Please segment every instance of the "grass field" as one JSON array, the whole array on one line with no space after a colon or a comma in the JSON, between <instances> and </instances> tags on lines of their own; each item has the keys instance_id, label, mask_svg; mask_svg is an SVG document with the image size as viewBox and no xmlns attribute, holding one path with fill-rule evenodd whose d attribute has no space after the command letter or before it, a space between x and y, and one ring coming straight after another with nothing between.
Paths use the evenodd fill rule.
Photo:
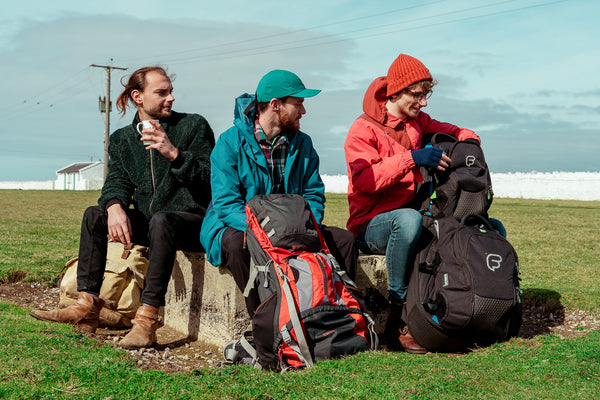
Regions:
<instances>
[{"instance_id":1,"label":"grass field","mask_svg":"<svg viewBox=\"0 0 600 400\"><path fill-rule=\"evenodd\" d=\"M76 333L70 326L46 323L29 318L27 311L10 304L0 303L0 398L120 399L147 398L181 399L192 398L263 399L363 399L384 398L447 399L480 398L484 399L597 398L600 391L600 332L596 331L580 337L562 339L555 335L539 336L528 340L519 338L462 355L430 354L423 356L377 351L319 363L309 370L280 375L241 367L196 370L192 373L169 374L137 368L124 351L105 346ZM600 315L600 289L596 279L600 263L600 202L495 199L491 215L503 221L508 231L508 237L520 256L522 284L526 298L555 308L584 309ZM77 254L79 225L84 208L96 202L99 192L0 191L0 282L23 280L54 283L64 263ZM325 224L344 226L347 216L346 195L327 195Z\"/></svg>"}]
</instances>

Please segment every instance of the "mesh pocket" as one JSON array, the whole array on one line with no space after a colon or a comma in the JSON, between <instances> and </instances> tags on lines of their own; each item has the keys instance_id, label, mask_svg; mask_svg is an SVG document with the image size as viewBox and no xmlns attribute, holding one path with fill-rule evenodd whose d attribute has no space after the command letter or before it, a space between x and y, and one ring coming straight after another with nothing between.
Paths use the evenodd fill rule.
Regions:
<instances>
[{"instance_id":1,"label":"mesh pocket","mask_svg":"<svg viewBox=\"0 0 600 400\"><path fill-rule=\"evenodd\" d=\"M484 196L482 192L475 192L461 191L458 196L458 200L453 214L457 219L461 219L465 216L470 214L485 215L486 209L485 201Z\"/></svg>"},{"instance_id":2,"label":"mesh pocket","mask_svg":"<svg viewBox=\"0 0 600 400\"><path fill-rule=\"evenodd\" d=\"M507 300L482 297L474 295L474 308L473 329L479 335L492 341L503 339L507 336L507 325L510 318L511 311L515 310L514 300L510 299Z\"/></svg>"}]
</instances>

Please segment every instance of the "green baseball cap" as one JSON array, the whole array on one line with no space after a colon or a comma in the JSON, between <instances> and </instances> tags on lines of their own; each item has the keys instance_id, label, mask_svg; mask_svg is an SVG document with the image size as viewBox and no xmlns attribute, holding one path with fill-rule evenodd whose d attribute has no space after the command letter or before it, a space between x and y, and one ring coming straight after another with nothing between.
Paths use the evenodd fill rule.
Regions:
<instances>
[{"instance_id":1,"label":"green baseball cap","mask_svg":"<svg viewBox=\"0 0 600 400\"><path fill-rule=\"evenodd\" d=\"M297 75L291 72L284 70L273 70L262 77L258 84L256 92L257 100L259 102L268 102L274 98L280 99L288 96L304 98L314 96L321 92L321 90L311 89L307 89Z\"/></svg>"}]
</instances>

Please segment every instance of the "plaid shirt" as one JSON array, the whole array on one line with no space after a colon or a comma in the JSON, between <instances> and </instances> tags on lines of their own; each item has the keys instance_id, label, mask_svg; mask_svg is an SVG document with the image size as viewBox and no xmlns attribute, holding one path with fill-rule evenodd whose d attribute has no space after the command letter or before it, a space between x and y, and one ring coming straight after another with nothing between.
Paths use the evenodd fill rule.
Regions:
<instances>
[{"instance_id":1,"label":"plaid shirt","mask_svg":"<svg viewBox=\"0 0 600 400\"><path fill-rule=\"evenodd\" d=\"M265 156L272 181L272 189L271 193L285 193L285 166L288 146L289 142L287 137L285 134L281 134L276 137L270 142L266 137L261 127L257 118L255 121L254 130L255 136Z\"/></svg>"}]
</instances>

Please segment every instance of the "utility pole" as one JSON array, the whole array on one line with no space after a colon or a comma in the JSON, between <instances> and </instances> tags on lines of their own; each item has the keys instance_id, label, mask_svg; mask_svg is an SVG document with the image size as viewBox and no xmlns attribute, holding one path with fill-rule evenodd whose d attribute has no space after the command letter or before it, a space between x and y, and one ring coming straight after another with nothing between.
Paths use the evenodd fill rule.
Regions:
<instances>
[{"instance_id":1,"label":"utility pole","mask_svg":"<svg viewBox=\"0 0 600 400\"><path fill-rule=\"evenodd\" d=\"M104 179L105 181L108 171L108 150L110 130L110 121L111 103L110 98L111 76L111 70L127 70L127 68L123 68L110 66L105 66L93 64L89 65L92 67L104 68L107 73L107 81L106 96L104 100L104 108L101 104L102 102L100 98L100 112L106 112L105 124L104 147Z\"/></svg>"}]
</instances>

